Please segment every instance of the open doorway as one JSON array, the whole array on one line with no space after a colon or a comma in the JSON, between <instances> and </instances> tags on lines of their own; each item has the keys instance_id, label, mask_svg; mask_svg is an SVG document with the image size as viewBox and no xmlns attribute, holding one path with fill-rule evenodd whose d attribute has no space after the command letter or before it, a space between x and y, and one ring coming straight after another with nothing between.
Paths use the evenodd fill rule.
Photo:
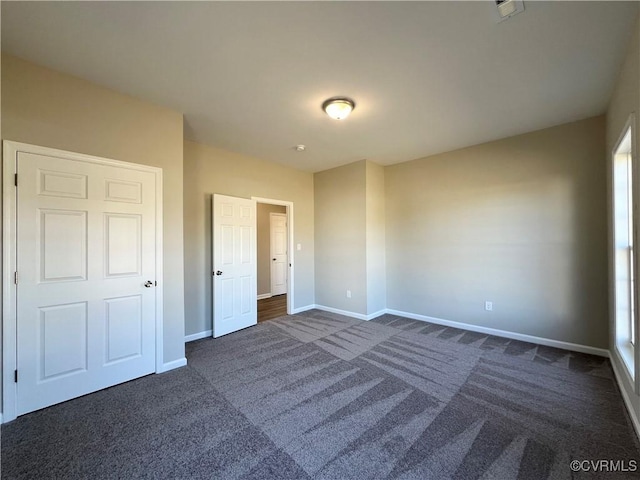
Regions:
<instances>
[{"instance_id":1,"label":"open doorway","mask_svg":"<svg viewBox=\"0 0 640 480\"><path fill-rule=\"evenodd\" d=\"M290 302L290 268L291 264L290 251L290 228L289 215L290 207L285 202L273 203L262 199L257 201L256 215L257 233L257 318L259 322L277 318L288 314Z\"/></svg>"}]
</instances>

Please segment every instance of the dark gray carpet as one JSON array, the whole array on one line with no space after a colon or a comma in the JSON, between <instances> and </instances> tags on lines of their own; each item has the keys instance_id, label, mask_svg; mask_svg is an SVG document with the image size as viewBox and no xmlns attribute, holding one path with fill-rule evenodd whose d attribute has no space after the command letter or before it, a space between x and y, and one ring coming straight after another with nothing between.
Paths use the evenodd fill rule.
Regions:
<instances>
[{"instance_id":1,"label":"dark gray carpet","mask_svg":"<svg viewBox=\"0 0 640 480\"><path fill-rule=\"evenodd\" d=\"M600 478L604 475L571 474L570 460L640 460L640 449L607 359L385 315L369 323L315 310L298 315L279 318L215 340L207 339L187 344L188 367L159 375L153 375L24 416L2 428L2 478L57 479L85 478L232 479L531 479ZM615 473L611 478L638 478L638 473Z\"/></svg>"}]
</instances>

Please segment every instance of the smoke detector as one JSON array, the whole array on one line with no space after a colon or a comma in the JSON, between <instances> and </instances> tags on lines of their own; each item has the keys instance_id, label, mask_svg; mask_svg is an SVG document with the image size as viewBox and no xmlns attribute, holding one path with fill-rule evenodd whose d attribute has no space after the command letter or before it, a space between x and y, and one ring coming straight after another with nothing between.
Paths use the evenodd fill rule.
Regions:
<instances>
[{"instance_id":1,"label":"smoke detector","mask_svg":"<svg viewBox=\"0 0 640 480\"><path fill-rule=\"evenodd\" d=\"M495 0L496 7L495 10L495 14L497 22L501 22L510 18L524 11L524 5L523 0Z\"/></svg>"}]
</instances>

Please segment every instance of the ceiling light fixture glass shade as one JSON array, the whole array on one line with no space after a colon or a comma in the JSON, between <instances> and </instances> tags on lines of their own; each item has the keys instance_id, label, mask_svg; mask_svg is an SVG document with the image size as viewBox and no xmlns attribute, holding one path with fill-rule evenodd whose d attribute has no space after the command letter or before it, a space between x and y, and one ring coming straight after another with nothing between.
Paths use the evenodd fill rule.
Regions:
<instances>
[{"instance_id":1,"label":"ceiling light fixture glass shade","mask_svg":"<svg viewBox=\"0 0 640 480\"><path fill-rule=\"evenodd\" d=\"M338 120L342 120L349 116L349 115L355 107L355 102L349 98L343 97L335 97L327 100L323 103L322 107L325 112L332 118Z\"/></svg>"}]
</instances>

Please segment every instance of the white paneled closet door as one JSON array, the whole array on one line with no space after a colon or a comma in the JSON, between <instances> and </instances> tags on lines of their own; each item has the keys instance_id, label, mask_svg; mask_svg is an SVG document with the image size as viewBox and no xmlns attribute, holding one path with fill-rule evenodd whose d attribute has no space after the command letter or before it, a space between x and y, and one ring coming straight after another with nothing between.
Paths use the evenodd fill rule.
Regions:
<instances>
[{"instance_id":1,"label":"white paneled closet door","mask_svg":"<svg viewBox=\"0 0 640 480\"><path fill-rule=\"evenodd\" d=\"M20 152L17 156L18 185L17 190L16 262L18 275L16 290L17 330L17 415L22 414L155 372L156 244L156 176L151 172L52 156Z\"/></svg>"}]
</instances>

